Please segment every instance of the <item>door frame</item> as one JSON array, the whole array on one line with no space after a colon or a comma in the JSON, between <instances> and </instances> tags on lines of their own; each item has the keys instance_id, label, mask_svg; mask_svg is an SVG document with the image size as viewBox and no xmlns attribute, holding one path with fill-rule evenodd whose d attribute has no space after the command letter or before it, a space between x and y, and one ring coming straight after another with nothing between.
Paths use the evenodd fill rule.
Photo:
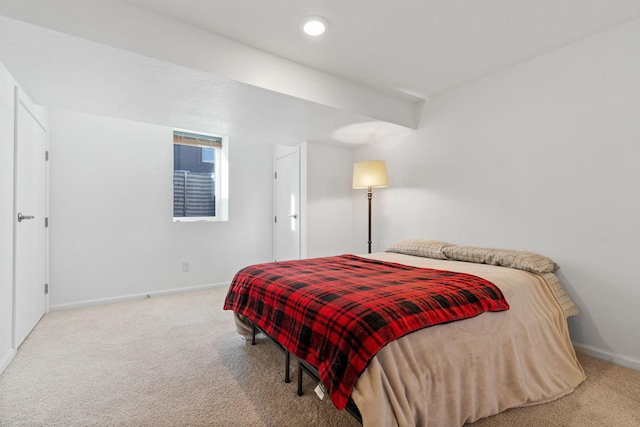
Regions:
<instances>
[{"instance_id":1,"label":"door frame","mask_svg":"<svg viewBox=\"0 0 640 427\"><path fill-rule=\"evenodd\" d=\"M45 164L45 180L44 187L45 204L44 208L45 214L45 218L49 218L49 134L48 127L43 123L46 123L46 117L43 108L35 105L29 98L25 92L20 90L19 85L14 86L14 135L13 140L14 144L13 175L13 246L12 277L12 346L15 352L19 346L16 342L16 303L17 277L16 273L17 265L16 261L17 253L18 223L17 225L18 203L18 140L19 136L18 127L18 116L21 105L26 111L46 133L45 144L46 159ZM44 265L45 283L42 285L49 284L49 268L50 264L49 243L49 227L46 225L44 239L45 249ZM44 293L45 305L45 314L49 313L50 307L50 285L49 292Z\"/></svg>"}]
</instances>

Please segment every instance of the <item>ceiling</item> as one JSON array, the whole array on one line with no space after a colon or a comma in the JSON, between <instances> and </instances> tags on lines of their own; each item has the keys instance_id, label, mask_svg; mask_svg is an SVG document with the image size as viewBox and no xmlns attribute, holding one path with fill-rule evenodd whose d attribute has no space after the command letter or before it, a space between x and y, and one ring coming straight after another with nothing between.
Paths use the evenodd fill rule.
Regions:
<instances>
[{"instance_id":1,"label":"ceiling","mask_svg":"<svg viewBox=\"0 0 640 427\"><path fill-rule=\"evenodd\" d=\"M4 64L25 91L36 103L44 106L126 119L203 132L248 138L288 145L308 140L331 141L333 130L371 120L364 117L210 74L43 28L0 17L0 63Z\"/></svg>"},{"instance_id":2,"label":"ceiling","mask_svg":"<svg viewBox=\"0 0 640 427\"><path fill-rule=\"evenodd\" d=\"M424 103L444 92L640 17L640 0L320 0L130 0L0 1L0 60L38 104L209 132L232 134L243 131L273 143L294 143L306 140L368 142L403 127L414 128ZM331 22L327 34L315 39L300 33L299 22L307 15L322 15Z\"/></svg>"},{"instance_id":3,"label":"ceiling","mask_svg":"<svg viewBox=\"0 0 640 427\"><path fill-rule=\"evenodd\" d=\"M126 0L137 5L205 30L328 73L381 90L406 92L425 99L454 87L590 36L640 16L640 2L636 0L344 0L305 1L285 0L212 0ZM321 15L330 21L330 29L320 38L315 39L300 34L299 25L303 18L310 15Z\"/></svg>"}]
</instances>

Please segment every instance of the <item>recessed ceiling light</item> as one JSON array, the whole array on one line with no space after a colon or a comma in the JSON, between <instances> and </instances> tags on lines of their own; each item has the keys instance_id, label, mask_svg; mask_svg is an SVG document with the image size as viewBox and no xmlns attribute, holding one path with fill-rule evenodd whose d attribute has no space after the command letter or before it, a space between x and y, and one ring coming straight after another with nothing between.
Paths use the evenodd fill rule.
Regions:
<instances>
[{"instance_id":1,"label":"recessed ceiling light","mask_svg":"<svg viewBox=\"0 0 640 427\"><path fill-rule=\"evenodd\" d=\"M308 16L301 22L300 26L303 32L308 35L313 36L318 36L324 33L328 27L329 23L327 19L319 16Z\"/></svg>"}]
</instances>

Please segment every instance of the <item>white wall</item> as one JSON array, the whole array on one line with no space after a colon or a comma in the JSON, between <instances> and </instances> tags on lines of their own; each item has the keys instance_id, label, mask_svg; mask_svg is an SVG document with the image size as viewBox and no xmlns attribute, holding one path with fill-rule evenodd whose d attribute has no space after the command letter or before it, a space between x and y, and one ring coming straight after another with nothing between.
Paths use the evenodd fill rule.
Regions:
<instances>
[{"instance_id":1,"label":"white wall","mask_svg":"<svg viewBox=\"0 0 640 427\"><path fill-rule=\"evenodd\" d=\"M14 207L13 194L14 172L14 88L15 82L4 66L0 63L0 374L15 354L12 345L12 318L13 296L13 219Z\"/></svg>"},{"instance_id":2,"label":"white wall","mask_svg":"<svg viewBox=\"0 0 640 427\"><path fill-rule=\"evenodd\" d=\"M306 244L306 254L307 258L338 255L352 252L352 202L351 197L352 161L352 149L347 147L315 142L304 142L302 159L303 175L306 177L306 205L304 209L306 216Z\"/></svg>"},{"instance_id":3,"label":"white wall","mask_svg":"<svg viewBox=\"0 0 640 427\"><path fill-rule=\"evenodd\" d=\"M637 276L640 206L640 58L640 19L464 86L435 99L423 115L419 129L409 136L357 149L356 160L379 158L387 161L390 187L376 193L374 227L379 237L378 250L401 238L414 237L441 239L454 243L531 250L550 256L561 266L559 277L583 314L569 320L573 340L598 356L640 369L640 285ZM359 211L354 197L354 245L366 240L366 210Z\"/></svg>"},{"instance_id":4,"label":"white wall","mask_svg":"<svg viewBox=\"0 0 640 427\"><path fill-rule=\"evenodd\" d=\"M230 193L229 222L172 223L172 181L173 159L172 128L61 110L50 110L50 182L51 186L50 225L50 301L52 310L98 300L103 301L124 296L186 289L206 285L228 282L239 269L249 264L271 261L271 199L272 147L260 140L254 144L251 137L241 134L229 135ZM182 261L190 261L191 271L181 272ZM216 129L192 129L196 131L215 133Z\"/></svg>"}]
</instances>

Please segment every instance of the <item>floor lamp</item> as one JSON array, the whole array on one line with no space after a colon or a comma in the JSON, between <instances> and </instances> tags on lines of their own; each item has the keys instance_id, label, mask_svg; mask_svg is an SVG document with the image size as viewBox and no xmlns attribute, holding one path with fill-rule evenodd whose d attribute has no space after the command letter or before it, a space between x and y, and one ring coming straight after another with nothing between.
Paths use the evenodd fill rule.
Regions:
<instances>
[{"instance_id":1,"label":"floor lamp","mask_svg":"<svg viewBox=\"0 0 640 427\"><path fill-rule=\"evenodd\" d=\"M372 243L371 234L371 211L372 189L374 187L388 187L388 181L385 162L378 160L372 160L370 161L366 161L354 163L353 170L353 189L367 188L368 210L368 253L371 253L371 247Z\"/></svg>"}]
</instances>

